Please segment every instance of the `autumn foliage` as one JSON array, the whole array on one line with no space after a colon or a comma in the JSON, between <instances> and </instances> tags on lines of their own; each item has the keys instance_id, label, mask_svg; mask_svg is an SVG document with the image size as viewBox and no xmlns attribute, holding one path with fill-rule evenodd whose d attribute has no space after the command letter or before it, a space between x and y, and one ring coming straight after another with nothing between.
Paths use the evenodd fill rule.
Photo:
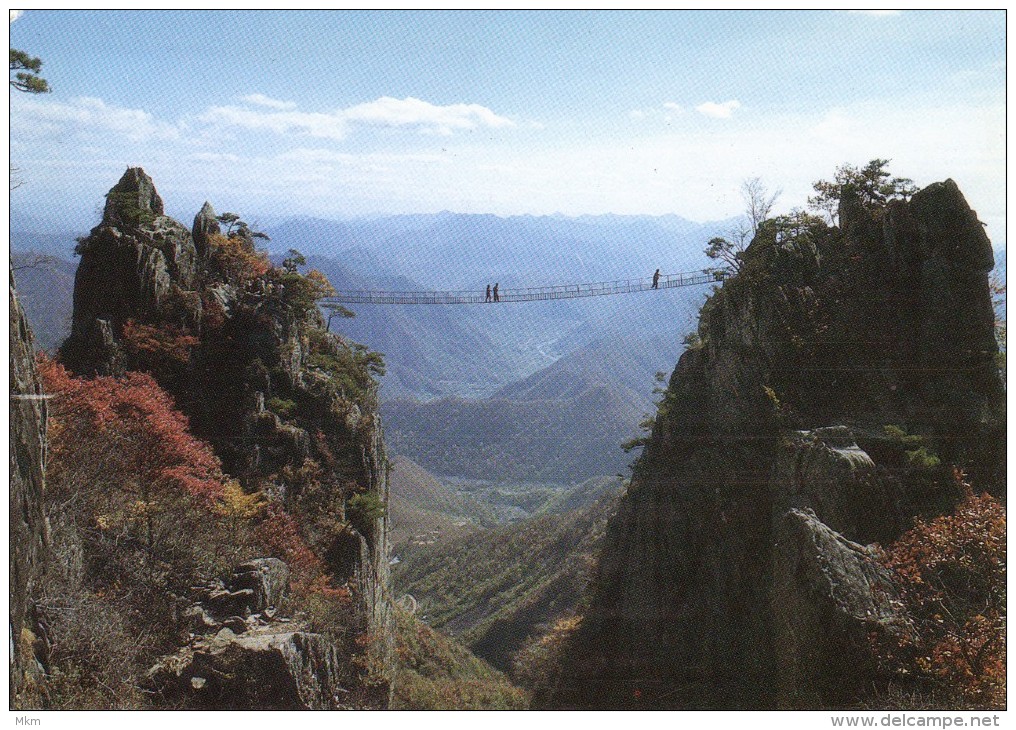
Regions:
<instances>
[{"instance_id":1,"label":"autumn foliage","mask_svg":"<svg viewBox=\"0 0 1016 730\"><path fill-rule=\"evenodd\" d=\"M252 241L242 236L225 236L216 234L209 237L209 248L213 265L228 282L242 285L265 275L271 267L266 254L256 249Z\"/></svg>"},{"instance_id":2,"label":"autumn foliage","mask_svg":"<svg viewBox=\"0 0 1016 730\"><path fill-rule=\"evenodd\" d=\"M155 326L138 323L129 319L124 325L122 333L122 341L131 361L131 369L150 373L165 384L175 383L182 376L190 360L192 351L199 345L200 340L182 328L171 324Z\"/></svg>"},{"instance_id":3,"label":"autumn foliage","mask_svg":"<svg viewBox=\"0 0 1016 730\"><path fill-rule=\"evenodd\" d=\"M46 392L53 395L50 426L51 444L51 469L71 466L76 452L94 441L102 443L99 452L92 454L92 467L110 477L116 475L121 486L141 500L159 500L168 495L184 495L209 503L222 494L223 485L218 461L208 445L189 434L187 418L176 409L170 396L147 374L131 372L121 378L101 377L90 379L72 377L62 365L41 355L38 364Z\"/></svg>"},{"instance_id":4,"label":"autumn foliage","mask_svg":"<svg viewBox=\"0 0 1016 730\"><path fill-rule=\"evenodd\" d=\"M984 707L1004 707L1006 702L1006 515L1004 507L987 494L975 495L958 471L955 477L967 494L951 515L918 522L883 554L883 563L897 576L902 608L914 623L914 633L877 648L898 676L910 679L933 694L959 706Z\"/></svg>"}]
</instances>

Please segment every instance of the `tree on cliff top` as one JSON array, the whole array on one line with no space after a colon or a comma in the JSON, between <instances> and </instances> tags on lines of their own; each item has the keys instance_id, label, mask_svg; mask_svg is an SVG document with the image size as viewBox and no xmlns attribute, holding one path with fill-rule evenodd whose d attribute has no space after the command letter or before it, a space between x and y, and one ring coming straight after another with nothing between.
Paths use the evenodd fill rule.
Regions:
<instances>
[{"instance_id":1,"label":"tree on cliff top","mask_svg":"<svg viewBox=\"0 0 1016 730\"><path fill-rule=\"evenodd\" d=\"M10 48L10 72L16 74L9 80L10 88L27 93L48 93L50 89L47 81L38 75L42 64L41 59L32 57L20 50ZM11 162L10 167L10 190L14 190L22 184L15 176L18 170Z\"/></svg>"},{"instance_id":2,"label":"tree on cliff top","mask_svg":"<svg viewBox=\"0 0 1016 730\"><path fill-rule=\"evenodd\" d=\"M745 206L745 213L741 220L723 236L713 237L704 252L711 258L720 260L736 271L740 268L742 262L740 256L757 234L761 226L769 217L782 190L770 191L758 176L744 181L741 186L741 196Z\"/></svg>"},{"instance_id":3,"label":"tree on cliff top","mask_svg":"<svg viewBox=\"0 0 1016 730\"><path fill-rule=\"evenodd\" d=\"M855 196L863 207L870 209L883 206L890 200L898 198L908 199L917 189L912 180L908 178L892 177L886 168L891 160L875 158L861 169L847 163L836 169L833 181L819 180L812 185L817 194L808 198L808 206L813 210L825 214L832 225L837 225L839 202L847 196Z\"/></svg>"}]
</instances>

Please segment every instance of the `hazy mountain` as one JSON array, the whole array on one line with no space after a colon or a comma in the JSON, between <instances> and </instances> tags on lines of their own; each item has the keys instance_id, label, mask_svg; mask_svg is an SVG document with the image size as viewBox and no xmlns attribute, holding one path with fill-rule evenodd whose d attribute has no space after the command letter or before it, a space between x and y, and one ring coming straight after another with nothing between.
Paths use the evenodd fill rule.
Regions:
<instances>
[{"instance_id":1,"label":"hazy mountain","mask_svg":"<svg viewBox=\"0 0 1016 730\"><path fill-rule=\"evenodd\" d=\"M425 544L446 540L451 537L466 534L483 526L494 526L495 519L488 509L470 498L457 494L424 469L405 457L395 456L392 460L390 476L390 540L395 550L407 543Z\"/></svg>"},{"instance_id":2,"label":"hazy mountain","mask_svg":"<svg viewBox=\"0 0 1016 730\"><path fill-rule=\"evenodd\" d=\"M699 269L708 262L701 253L710 237L725 229L726 222L699 224L674 216L584 216L580 218L537 216L500 217L492 215L442 213L434 215L393 216L342 222L308 218L294 218L267 229L272 252L295 248L305 253L333 257L350 248L377 252L384 271L411 277L428 288L479 289L498 280L505 288L621 278L648 277L658 266L668 272Z\"/></svg>"},{"instance_id":3,"label":"hazy mountain","mask_svg":"<svg viewBox=\"0 0 1016 730\"><path fill-rule=\"evenodd\" d=\"M683 348L679 340L660 336L644 339L616 337L599 340L483 400L445 398L426 403L395 400L384 405L387 438L395 451L405 454L436 474L500 481L522 480L573 483L595 476L625 473L630 457L620 449L621 443L638 434L638 423L654 409L654 375L659 371L669 373Z\"/></svg>"},{"instance_id":4,"label":"hazy mountain","mask_svg":"<svg viewBox=\"0 0 1016 730\"><path fill-rule=\"evenodd\" d=\"M518 216L510 218L445 213L337 221L308 218L288 219L270 229L272 251L298 248L308 255L308 265L322 270L339 290L366 289L422 290L443 286L470 286L480 291L497 276L505 290L516 282L527 285L551 282L599 280L611 276L649 275L664 254L676 257L684 240L697 260L680 268L702 267L708 261L700 254L705 228L675 216L587 216L580 218ZM356 319L334 319L331 329L384 354L389 368L382 385L382 398L428 400L449 396L482 398L542 370L564 356L607 336L625 340L655 335L677 342L692 328L705 286L635 295L493 306L355 306ZM50 347L66 334L60 324L70 311L70 287L68 281L39 281L44 290L33 294L35 282L25 281L29 317L47 319L41 339ZM14 250L36 250L69 258L74 245L73 234L26 232L11 235ZM15 218L22 226L44 225L23 216ZM46 307L45 313L31 305L36 301ZM311 255L326 250L331 256Z\"/></svg>"},{"instance_id":5,"label":"hazy mountain","mask_svg":"<svg viewBox=\"0 0 1016 730\"><path fill-rule=\"evenodd\" d=\"M11 260L21 303L31 324L37 348L53 353L70 333L71 316L73 305L73 286L77 263L54 257L42 263L33 263L38 257L37 252L12 252Z\"/></svg>"},{"instance_id":6,"label":"hazy mountain","mask_svg":"<svg viewBox=\"0 0 1016 730\"><path fill-rule=\"evenodd\" d=\"M12 229L10 236L11 251L20 253L35 252L58 257L65 260L75 259L74 250L76 244L76 238L86 232L78 233L26 231L16 231Z\"/></svg>"}]
</instances>

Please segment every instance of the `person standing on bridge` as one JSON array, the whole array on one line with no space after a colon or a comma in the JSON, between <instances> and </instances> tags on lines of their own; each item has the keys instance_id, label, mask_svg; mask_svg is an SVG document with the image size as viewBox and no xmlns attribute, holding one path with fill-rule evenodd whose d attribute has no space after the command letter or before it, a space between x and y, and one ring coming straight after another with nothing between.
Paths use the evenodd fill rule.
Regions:
<instances>
[{"instance_id":1,"label":"person standing on bridge","mask_svg":"<svg viewBox=\"0 0 1016 730\"><path fill-rule=\"evenodd\" d=\"M660 273L660 269L657 269L654 274L652 280L652 289L658 289L659 280L661 275Z\"/></svg>"},{"instance_id":2,"label":"person standing on bridge","mask_svg":"<svg viewBox=\"0 0 1016 730\"><path fill-rule=\"evenodd\" d=\"M499 283L495 283L493 290L493 302L500 302L499 295Z\"/></svg>"},{"instance_id":3,"label":"person standing on bridge","mask_svg":"<svg viewBox=\"0 0 1016 730\"><path fill-rule=\"evenodd\" d=\"M486 292L485 303L487 302L491 302L492 298L491 285L488 284L486 288Z\"/></svg>"}]
</instances>

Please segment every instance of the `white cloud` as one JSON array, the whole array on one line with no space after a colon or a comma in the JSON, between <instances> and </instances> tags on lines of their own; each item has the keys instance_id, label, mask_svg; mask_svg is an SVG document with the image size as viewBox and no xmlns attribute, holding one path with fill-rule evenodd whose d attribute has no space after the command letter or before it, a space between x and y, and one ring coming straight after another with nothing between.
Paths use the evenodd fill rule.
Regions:
<instances>
[{"instance_id":1,"label":"white cloud","mask_svg":"<svg viewBox=\"0 0 1016 730\"><path fill-rule=\"evenodd\" d=\"M176 139L180 137L178 126L155 120L151 114L142 110L107 105L102 99L91 97L76 97L66 102L54 101L39 97L25 97L18 95L11 98L11 125L22 138L29 138L52 132L63 135L79 133L116 134L133 141L153 138L160 139Z\"/></svg>"},{"instance_id":2,"label":"white cloud","mask_svg":"<svg viewBox=\"0 0 1016 730\"><path fill-rule=\"evenodd\" d=\"M679 104L672 102L667 102L663 104L663 108L676 113L679 113L683 111L683 109Z\"/></svg>"},{"instance_id":3,"label":"white cloud","mask_svg":"<svg viewBox=\"0 0 1016 730\"><path fill-rule=\"evenodd\" d=\"M199 121L219 127L239 127L254 130L267 130L279 134L304 133L314 137L344 140L348 133L348 125L341 114L312 113L295 111L269 111L250 109L231 105L211 107L197 117Z\"/></svg>"},{"instance_id":4,"label":"white cloud","mask_svg":"<svg viewBox=\"0 0 1016 730\"><path fill-rule=\"evenodd\" d=\"M244 98L249 102L272 109L254 109L232 105L211 107L198 117L200 121L221 127L237 127L266 130L280 134L303 133L315 137L339 140L345 139L354 125L415 128L421 132L448 135L457 131L477 129L481 127L496 128L515 126L514 122L493 112L488 108L475 104L458 104L439 106L411 97L403 100L386 97L330 113L304 112L289 108L289 104L256 94Z\"/></svg>"},{"instance_id":5,"label":"white cloud","mask_svg":"<svg viewBox=\"0 0 1016 730\"><path fill-rule=\"evenodd\" d=\"M514 126L514 122L478 104L454 104L440 107L412 97L401 100L390 97L381 97L375 101L357 105L344 110L341 114L347 120L376 125L395 127L416 127L422 130L447 135L456 130L471 130L479 127L500 128Z\"/></svg>"},{"instance_id":6,"label":"white cloud","mask_svg":"<svg viewBox=\"0 0 1016 730\"><path fill-rule=\"evenodd\" d=\"M730 100L722 103L718 103L709 101L695 107L696 111L704 115L715 118L730 118L734 110L738 109L741 105L739 101L735 100Z\"/></svg>"},{"instance_id":7,"label":"white cloud","mask_svg":"<svg viewBox=\"0 0 1016 730\"><path fill-rule=\"evenodd\" d=\"M25 10L9 10L10 20L10 25L14 22L24 14Z\"/></svg>"},{"instance_id":8,"label":"white cloud","mask_svg":"<svg viewBox=\"0 0 1016 730\"><path fill-rule=\"evenodd\" d=\"M637 120L643 119L647 116L644 111L637 109L629 111L629 118Z\"/></svg>"},{"instance_id":9,"label":"white cloud","mask_svg":"<svg viewBox=\"0 0 1016 730\"><path fill-rule=\"evenodd\" d=\"M287 101L277 100L259 93L255 93L241 98L241 100L253 104L280 110L290 110L296 108L296 103Z\"/></svg>"}]
</instances>

